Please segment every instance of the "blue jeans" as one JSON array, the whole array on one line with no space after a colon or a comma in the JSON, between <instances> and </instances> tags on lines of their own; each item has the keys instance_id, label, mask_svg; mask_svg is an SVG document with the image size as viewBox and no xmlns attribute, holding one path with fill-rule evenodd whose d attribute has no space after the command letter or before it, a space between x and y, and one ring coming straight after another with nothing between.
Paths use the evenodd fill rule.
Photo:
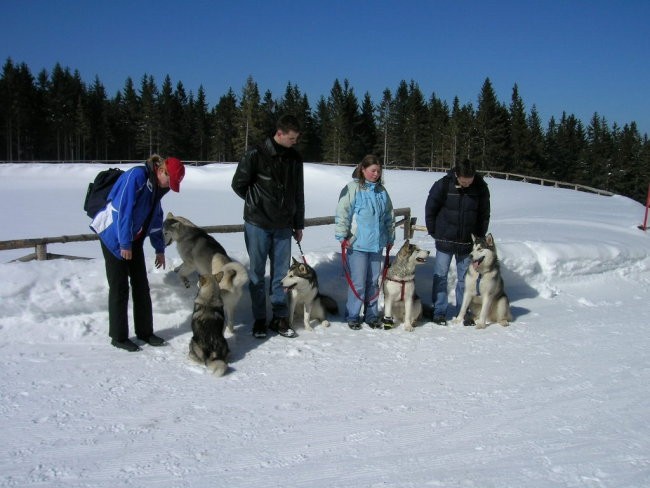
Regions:
<instances>
[{"instance_id":1,"label":"blue jeans","mask_svg":"<svg viewBox=\"0 0 650 488\"><path fill-rule=\"evenodd\" d=\"M360 320L360 316L362 305L365 306L364 321L368 323L378 320L378 295L380 271L382 259L382 253L369 252L347 249L346 254L349 268L350 278L357 292L363 301L359 300L350 287L348 287L346 307L346 321Z\"/></svg>"},{"instance_id":2,"label":"blue jeans","mask_svg":"<svg viewBox=\"0 0 650 488\"><path fill-rule=\"evenodd\" d=\"M288 228L280 229L265 229L246 222L244 226L245 243L249 257L249 290L251 298L253 315L255 320L266 318L265 270L267 258L270 258L270 285L269 294L274 317L288 317L288 311L287 300L281 282L290 266L292 229Z\"/></svg>"},{"instance_id":3,"label":"blue jeans","mask_svg":"<svg viewBox=\"0 0 650 488\"><path fill-rule=\"evenodd\" d=\"M456 287L456 316L462 303L465 287L465 276L471 261L471 258L469 254L462 255L442 252L437 250L435 258L432 292L432 301L434 309L434 316L446 316L448 304L448 274L452 258L456 259L457 280Z\"/></svg>"}]
</instances>

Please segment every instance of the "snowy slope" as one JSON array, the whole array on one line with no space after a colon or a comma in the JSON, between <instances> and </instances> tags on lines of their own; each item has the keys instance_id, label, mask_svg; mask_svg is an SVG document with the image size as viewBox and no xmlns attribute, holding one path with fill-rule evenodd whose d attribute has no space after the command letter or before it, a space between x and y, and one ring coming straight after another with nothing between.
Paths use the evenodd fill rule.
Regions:
<instances>
[{"instance_id":1,"label":"snowy slope","mask_svg":"<svg viewBox=\"0 0 650 488\"><path fill-rule=\"evenodd\" d=\"M0 362L3 373L0 380L0 487L201 487L208 486L263 487L636 487L650 486L649 349L650 245L647 234L637 229L645 209L627 198L598 196L561 189L488 179L493 201L491 231L496 238L516 321L508 328L439 327L425 322L414 331L352 331L336 316L330 329L319 327L292 340L275 336L261 342L250 337L250 301L246 295L240 304L235 337L230 337L231 367L225 377L215 378L186 358L194 287L186 290L170 269L180 263L173 245L168 251L168 270L154 270L152 249L147 245L156 330L170 346L130 354L111 347L107 336L106 283L98 242L47 246L50 252L98 258L87 260L8 263L32 250L0 251ZM88 220L80 209L87 183L99 168L89 165L0 165L0 240L88 233ZM164 208L204 225L241 223L242 202L229 190L234 164L189 168L181 193L165 196ZM345 285L332 226L307 228L302 246L309 263L316 268L322 290L344 305ZM349 180L351 169L307 164L306 169L307 217L333 215L339 190ZM422 224L428 188L441 174L386 171L386 185L396 207L411 207ZM233 257L248 265L241 233L216 236ZM418 293L429 303L432 259L418 269ZM413 241L433 251L433 240L419 231Z\"/></svg>"}]
</instances>

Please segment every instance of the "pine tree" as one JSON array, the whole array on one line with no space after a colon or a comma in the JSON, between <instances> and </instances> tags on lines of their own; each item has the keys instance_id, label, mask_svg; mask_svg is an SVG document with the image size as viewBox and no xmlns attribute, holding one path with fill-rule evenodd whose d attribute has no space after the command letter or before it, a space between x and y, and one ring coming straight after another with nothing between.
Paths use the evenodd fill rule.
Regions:
<instances>
[{"instance_id":1,"label":"pine tree","mask_svg":"<svg viewBox=\"0 0 650 488\"><path fill-rule=\"evenodd\" d=\"M477 124L474 109L471 103L467 103L461 106L458 97L455 97L453 103L449 130L451 138L450 145L450 154L449 167L454 167L458 162L468 158L473 161L477 161L476 148L472 153L472 141L475 146L480 148L482 155L484 150L483 140L478 138L477 133ZM485 169L484 165L477 164L478 169ZM476 146L477 142L482 144L480 146ZM484 160L478 159L482 162Z\"/></svg>"},{"instance_id":2,"label":"pine tree","mask_svg":"<svg viewBox=\"0 0 650 488\"><path fill-rule=\"evenodd\" d=\"M383 164L387 165L390 160L393 159L392 120L392 106L393 102L391 90L385 89L382 95L382 100L377 109L378 116L377 119L377 142L375 148L375 153L383 156Z\"/></svg>"},{"instance_id":3,"label":"pine tree","mask_svg":"<svg viewBox=\"0 0 650 488\"><path fill-rule=\"evenodd\" d=\"M638 200L643 201L643 195L646 189L644 184L650 181L646 179L640 186L639 176L643 174L643 147L639 133L635 121L629 124L625 124L617 139L617 148L612 167L610 179L611 190L621 194L629 195ZM647 165L645 172L647 175Z\"/></svg>"},{"instance_id":4,"label":"pine tree","mask_svg":"<svg viewBox=\"0 0 650 488\"><path fill-rule=\"evenodd\" d=\"M89 139L90 149L89 156L94 159L108 159L108 147L111 140L108 118L108 103L105 88L97 76L96 76L93 84L88 91L86 104L87 116L89 123Z\"/></svg>"},{"instance_id":5,"label":"pine tree","mask_svg":"<svg viewBox=\"0 0 650 488\"><path fill-rule=\"evenodd\" d=\"M530 164L529 170L531 175L536 175L541 176L545 174L546 170L546 164L544 154L544 133L542 126L541 119L535 105L534 104L527 119L527 125L529 129L529 148L528 153Z\"/></svg>"},{"instance_id":6,"label":"pine tree","mask_svg":"<svg viewBox=\"0 0 650 488\"><path fill-rule=\"evenodd\" d=\"M267 135L275 133L276 122L279 117L278 113L279 111L279 103L274 100L271 90L266 90L260 106L260 110L262 133Z\"/></svg>"},{"instance_id":7,"label":"pine tree","mask_svg":"<svg viewBox=\"0 0 650 488\"><path fill-rule=\"evenodd\" d=\"M469 132L466 136L466 142L468 146L467 153L471 159L477 159L478 165L482 170L508 170L511 166L511 157L508 148L509 121L507 109L498 102L490 80L486 78L479 96L476 117L476 131Z\"/></svg>"},{"instance_id":8,"label":"pine tree","mask_svg":"<svg viewBox=\"0 0 650 488\"><path fill-rule=\"evenodd\" d=\"M527 174L531 170L532 164L530 155L531 143L531 137L527 123L525 109L523 101L520 97L517 84L515 84L512 91L511 103L509 108L510 126L510 146L512 150L512 168L515 172Z\"/></svg>"},{"instance_id":9,"label":"pine tree","mask_svg":"<svg viewBox=\"0 0 650 488\"><path fill-rule=\"evenodd\" d=\"M194 132L192 135L192 143L195 153L193 157L200 161L204 161L208 159L208 155L210 152L210 135L212 131L211 122L206 99L206 95L202 85L200 85L198 91L196 100L194 104L192 113Z\"/></svg>"},{"instance_id":10,"label":"pine tree","mask_svg":"<svg viewBox=\"0 0 650 488\"><path fill-rule=\"evenodd\" d=\"M15 66L9 57L3 68L2 76L0 80L0 100L3 125L3 139L7 160L33 159L36 150L38 135L35 131L35 121L39 114L36 104L37 100L37 92L33 77L28 67L25 63Z\"/></svg>"},{"instance_id":11,"label":"pine tree","mask_svg":"<svg viewBox=\"0 0 650 488\"><path fill-rule=\"evenodd\" d=\"M427 106L423 95L417 83L412 80L409 85L406 107L407 112L406 117L406 126L405 126L408 144L408 149L410 154L408 160L413 167L420 166L425 166L425 162L428 161L430 144L429 139L428 123L429 117Z\"/></svg>"},{"instance_id":12,"label":"pine tree","mask_svg":"<svg viewBox=\"0 0 650 488\"><path fill-rule=\"evenodd\" d=\"M427 129L430 143L428 160L430 168L445 166L445 160L444 155L445 143L450 140L449 129L450 116L449 112L449 108L446 103L436 97L435 93L432 93L428 103L428 120Z\"/></svg>"},{"instance_id":13,"label":"pine tree","mask_svg":"<svg viewBox=\"0 0 650 488\"><path fill-rule=\"evenodd\" d=\"M552 138L552 149L549 153L549 169L551 174L554 179L562 181L571 181L577 176L584 157L585 141L584 131L581 122L573 115L567 115L563 113L560 123L553 127L553 133L547 135L547 138Z\"/></svg>"},{"instance_id":14,"label":"pine tree","mask_svg":"<svg viewBox=\"0 0 650 488\"><path fill-rule=\"evenodd\" d=\"M377 127L375 121L375 108L373 104L369 93L366 91L361 105L361 109L357 126L356 125L355 136L353 146L353 155L354 161L361 161L365 155L372 153L377 143Z\"/></svg>"},{"instance_id":15,"label":"pine tree","mask_svg":"<svg viewBox=\"0 0 650 488\"><path fill-rule=\"evenodd\" d=\"M408 120L409 116L409 89L405 80L401 80L395 92L391 109L391 126L394 160L391 164L395 164L402 167L410 166L410 161L412 153L412 142L408 136L409 124Z\"/></svg>"},{"instance_id":16,"label":"pine tree","mask_svg":"<svg viewBox=\"0 0 650 488\"><path fill-rule=\"evenodd\" d=\"M237 125L236 121L238 116L237 101L236 96L231 87L226 95L222 96L212 112L212 124L213 130L211 140L211 159L222 162L233 162L239 160L235 150L235 141L237 137Z\"/></svg>"},{"instance_id":17,"label":"pine tree","mask_svg":"<svg viewBox=\"0 0 650 488\"><path fill-rule=\"evenodd\" d=\"M358 116L358 105L353 91L349 84L348 80L344 80L343 87L336 79L326 103L327 114L324 118L321 113L321 138L323 142L323 156L325 160L338 164L355 162L352 147L352 140L354 123Z\"/></svg>"},{"instance_id":18,"label":"pine tree","mask_svg":"<svg viewBox=\"0 0 650 488\"><path fill-rule=\"evenodd\" d=\"M236 140L235 146L237 154L243 156L248 149L262 141L267 134L264 133L263 120L260 105L260 96L258 86L251 76L249 76L243 89L239 106L239 115L237 123L238 129L238 136Z\"/></svg>"},{"instance_id":19,"label":"pine tree","mask_svg":"<svg viewBox=\"0 0 650 488\"><path fill-rule=\"evenodd\" d=\"M615 153L613 140L605 119L603 119L595 112L586 131L586 138L587 146L585 152L584 164L578 168L577 178L576 182L591 185L598 188L609 190L610 184L610 177L612 172L613 158Z\"/></svg>"},{"instance_id":20,"label":"pine tree","mask_svg":"<svg viewBox=\"0 0 650 488\"><path fill-rule=\"evenodd\" d=\"M160 148L159 131L160 125L157 101L158 97L158 90L153 77L145 74L141 80L140 93L140 109L138 113L138 131L136 141L136 146L137 154L143 157L147 157L152 154L160 152Z\"/></svg>"},{"instance_id":21,"label":"pine tree","mask_svg":"<svg viewBox=\"0 0 650 488\"><path fill-rule=\"evenodd\" d=\"M139 158L137 150L136 138L138 131L138 124L140 105L140 101L135 90L132 78L128 77L119 100L117 117L118 121L119 133L122 146L122 157L128 160L134 160Z\"/></svg>"}]
</instances>

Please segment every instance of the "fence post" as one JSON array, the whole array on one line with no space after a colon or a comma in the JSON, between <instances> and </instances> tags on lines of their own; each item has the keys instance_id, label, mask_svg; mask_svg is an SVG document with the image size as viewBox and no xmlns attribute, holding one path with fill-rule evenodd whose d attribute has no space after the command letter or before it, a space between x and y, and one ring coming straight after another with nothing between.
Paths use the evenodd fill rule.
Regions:
<instances>
[{"instance_id":1,"label":"fence post","mask_svg":"<svg viewBox=\"0 0 650 488\"><path fill-rule=\"evenodd\" d=\"M645 213L644 220L642 225L638 226L638 228L644 231L648 230L647 229L647 225L648 211L650 207L650 185L649 183L648 189L645 209Z\"/></svg>"},{"instance_id":2,"label":"fence post","mask_svg":"<svg viewBox=\"0 0 650 488\"><path fill-rule=\"evenodd\" d=\"M408 212L405 214L404 219L404 240L407 240L411 238L411 217L410 208L409 206Z\"/></svg>"},{"instance_id":3,"label":"fence post","mask_svg":"<svg viewBox=\"0 0 650 488\"><path fill-rule=\"evenodd\" d=\"M35 249L35 251L36 259L40 261L41 260L47 260L47 245L45 244L36 244Z\"/></svg>"}]
</instances>

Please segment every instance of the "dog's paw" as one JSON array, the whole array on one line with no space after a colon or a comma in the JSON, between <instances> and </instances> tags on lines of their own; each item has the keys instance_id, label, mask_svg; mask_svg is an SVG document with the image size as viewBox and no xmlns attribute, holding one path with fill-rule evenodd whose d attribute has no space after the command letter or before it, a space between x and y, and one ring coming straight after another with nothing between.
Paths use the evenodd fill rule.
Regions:
<instances>
[{"instance_id":1,"label":"dog's paw","mask_svg":"<svg viewBox=\"0 0 650 488\"><path fill-rule=\"evenodd\" d=\"M305 322L304 325L305 330L308 331L313 331L313 329L311 325L307 322Z\"/></svg>"},{"instance_id":2,"label":"dog's paw","mask_svg":"<svg viewBox=\"0 0 650 488\"><path fill-rule=\"evenodd\" d=\"M480 321L476 321L475 328L478 329L484 329L487 327L487 323L485 322Z\"/></svg>"},{"instance_id":3,"label":"dog's paw","mask_svg":"<svg viewBox=\"0 0 650 488\"><path fill-rule=\"evenodd\" d=\"M413 325L409 323L405 323L404 326L405 331L411 332L415 330L414 326Z\"/></svg>"},{"instance_id":4,"label":"dog's paw","mask_svg":"<svg viewBox=\"0 0 650 488\"><path fill-rule=\"evenodd\" d=\"M462 324L463 320L458 316L456 317L454 317L451 321L451 323L455 325L460 324Z\"/></svg>"},{"instance_id":5,"label":"dog's paw","mask_svg":"<svg viewBox=\"0 0 650 488\"><path fill-rule=\"evenodd\" d=\"M330 322L327 320L323 320L321 323L322 326L324 327L328 327L330 326Z\"/></svg>"}]
</instances>

